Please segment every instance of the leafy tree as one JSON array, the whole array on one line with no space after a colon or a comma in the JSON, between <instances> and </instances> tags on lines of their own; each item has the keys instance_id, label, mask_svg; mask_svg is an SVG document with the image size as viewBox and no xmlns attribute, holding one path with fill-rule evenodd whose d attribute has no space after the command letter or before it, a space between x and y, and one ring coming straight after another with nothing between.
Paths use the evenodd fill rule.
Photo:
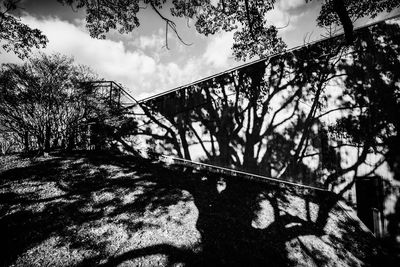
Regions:
<instances>
[{"instance_id":1,"label":"leafy tree","mask_svg":"<svg viewBox=\"0 0 400 267\"><path fill-rule=\"evenodd\" d=\"M213 1L207 0L203 1L195 0L175 0L171 3L165 0L133 0L108 1L102 0L95 1L85 0L59 0L59 2L78 8L85 8L87 13L87 27L92 37L99 38L105 38L107 32L113 29L117 30L121 33L128 33L141 25L138 16L142 9L148 6L166 23L166 44L168 48L168 30L172 30L182 42L184 42L178 32L175 22L165 15L165 10L168 6L170 15L194 20L196 30L200 33L206 35L214 34L221 31L234 31L233 54L237 60L245 60L257 56L263 57L281 51L285 48L285 44L278 35L278 29L266 19L266 14L274 8L275 0L223 0ZM378 14L385 11L389 12L400 6L399 2L395 0L364 1L350 0L325 0L322 5L322 9L317 21L319 26L328 27L342 24L345 32L347 41L350 45L353 40L353 21L362 17L374 17ZM304 0L308 3L312 0Z\"/></svg>"},{"instance_id":2,"label":"leafy tree","mask_svg":"<svg viewBox=\"0 0 400 267\"><path fill-rule=\"evenodd\" d=\"M175 6L170 10L173 16L190 18L195 20L195 26L197 31L202 34L207 35L222 31L230 31L235 30L234 36L233 53L237 60L243 60L257 56L264 56L282 51L286 46L280 37L277 35L278 29L266 20L266 14L274 8L275 1L254 1L250 0L238 1L217 1L215 5L208 1L200 1L200 6L198 1L188 1L181 0L173 2Z\"/></svg>"},{"instance_id":3,"label":"leafy tree","mask_svg":"<svg viewBox=\"0 0 400 267\"><path fill-rule=\"evenodd\" d=\"M48 40L42 33L40 30L31 28L27 25L23 23L17 18L10 13L11 12L17 10L17 4L20 0L0 0L0 42L2 49L8 52L14 52L18 57L22 59L27 58L33 47L39 48L45 46Z\"/></svg>"},{"instance_id":4,"label":"leafy tree","mask_svg":"<svg viewBox=\"0 0 400 267\"><path fill-rule=\"evenodd\" d=\"M286 45L278 35L278 29L266 19L266 14L274 8L275 0L221 0L215 1L207 0L203 1L195 0L175 0L171 3L166 0L124 0L112 1L100 0L96 1L86 0L57 0L63 4L78 8L84 8L87 14L86 18L87 26L91 36L95 38L106 38L106 33L112 30L118 30L121 34L130 32L140 26L139 13L148 6L166 23L166 45L168 49L168 30L174 32L181 41L186 44L178 32L176 23L163 11L169 7L169 14L175 17L180 17L194 20L196 30L200 33L206 35L214 34L221 31L234 31L233 54L237 60L245 60L257 56L263 57L284 50ZM322 6L321 12L317 20L319 26L328 27L342 24L348 44L353 43L353 22L357 19L368 16L373 17L382 12L389 12L400 6L399 2L395 0L364 1L350 0L324 0ZM47 41L46 37L37 29L31 29L9 13L17 8L18 0L1 0L2 5L0 15L0 38L3 42L3 47L7 52L14 51L21 58L26 57L32 47L44 47ZM313 0L305 0L306 3Z\"/></svg>"},{"instance_id":5,"label":"leafy tree","mask_svg":"<svg viewBox=\"0 0 400 267\"><path fill-rule=\"evenodd\" d=\"M215 5L208 1L188 0L190 1L174 0L170 9L170 15L177 17L182 17L195 20L195 26L197 31L205 35L213 34L222 30L227 31L236 30L234 37L235 43L233 47L236 59L246 59L248 53L250 58L256 55L263 55L281 51L285 46L281 38L276 35L278 31L275 26L268 24L265 20L265 16L267 12L273 9L274 1L254 1L250 0L240 1L218 1ZM92 37L99 38L105 38L105 34L111 29L115 29L122 33L127 33L140 26L140 22L138 16L140 10L148 6L165 21L168 35L168 30L172 30L182 42L184 42L178 32L175 22L162 13L163 9L169 4L166 0L158 1L150 0L138 1L140 0L130 1L125 0L117 1L102 1L74 0L58 0L63 3L78 8L85 8L87 13L87 27ZM166 45L168 48L168 40L166 34Z\"/></svg>"},{"instance_id":6,"label":"leafy tree","mask_svg":"<svg viewBox=\"0 0 400 267\"><path fill-rule=\"evenodd\" d=\"M321 11L317 19L318 25L323 27L336 26L342 25L344 30L347 42L351 44L354 40L353 27L353 22L363 17L368 17L375 18L379 13L386 12L390 12L396 8L400 7L400 2L396 0L379 0L375 1L369 0L365 1L349 0L331 0L329 1L324 1Z\"/></svg>"},{"instance_id":7,"label":"leafy tree","mask_svg":"<svg viewBox=\"0 0 400 267\"><path fill-rule=\"evenodd\" d=\"M84 66L75 66L72 59L64 56L56 55L49 56L42 55L31 59L23 65L6 64L2 66L0 77L0 121L6 131L16 133L27 150L31 150L31 144L41 152L57 147L74 149L78 142L87 142L88 123L100 120L108 113L107 103L102 96L97 95L92 87L82 86L82 81L90 81L96 79L95 75Z\"/></svg>"}]
</instances>

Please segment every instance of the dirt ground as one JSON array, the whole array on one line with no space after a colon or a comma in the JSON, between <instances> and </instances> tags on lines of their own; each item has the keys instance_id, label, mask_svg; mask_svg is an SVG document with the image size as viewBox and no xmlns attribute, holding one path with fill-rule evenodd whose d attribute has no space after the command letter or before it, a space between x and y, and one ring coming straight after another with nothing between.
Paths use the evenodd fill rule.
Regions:
<instances>
[{"instance_id":1,"label":"dirt ground","mask_svg":"<svg viewBox=\"0 0 400 267\"><path fill-rule=\"evenodd\" d=\"M3 247L0 257L0 266L221 266L355 266L374 265L379 259L375 240L370 233L364 231L357 220L353 220L343 208L329 195L275 185L260 184L233 177L197 172L187 168L168 166L125 155L116 155L104 152L92 153L57 154L46 157L27 158L17 155L0 157L0 234Z\"/></svg>"}]
</instances>

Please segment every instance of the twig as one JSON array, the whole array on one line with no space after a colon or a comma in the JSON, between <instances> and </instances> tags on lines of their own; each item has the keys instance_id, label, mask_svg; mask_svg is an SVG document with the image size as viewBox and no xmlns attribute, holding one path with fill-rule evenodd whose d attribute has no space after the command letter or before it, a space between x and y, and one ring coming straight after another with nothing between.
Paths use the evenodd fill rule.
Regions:
<instances>
[{"instance_id":1,"label":"twig","mask_svg":"<svg viewBox=\"0 0 400 267\"><path fill-rule=\"evenodd\" d=\"M152 1L150 4L153 9L158 15L161 19L165 21L166 25L166 43L165 47L168 49L169 49L168 44L168 28L171 28L176 35L180 42L188 46L193 45L190 43L191 44L184 42L177 30L175 22L169 19L162 15Z\"/></svg>"},{"instance_id":2,"label":"twig","mask_svg":"<svg viewBox=\"0 0 400 267\"><path fill-rule=\"evenodd\" d=\"M279 27L277 27L275 26L276 29L279 30L283 29L289 26L290 22L290 18L289 16L287 24L283 26Z\"/></svg>"}]
</instances>

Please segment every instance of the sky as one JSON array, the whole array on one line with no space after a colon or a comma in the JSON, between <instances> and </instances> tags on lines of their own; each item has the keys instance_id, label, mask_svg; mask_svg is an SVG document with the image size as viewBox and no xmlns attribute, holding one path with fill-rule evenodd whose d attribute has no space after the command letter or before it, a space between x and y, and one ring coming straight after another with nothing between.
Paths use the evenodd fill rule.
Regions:
<instances>
[{"instance_id":1,"label":"sky","mask_svg":"<svg viewBox=\"0 0 400 267\"><path fill-rule=\"evenodd\" d=\"M59 53L73 57L76 63L88 66L102 78L119 83L138 100L200 79L242 64L233 59L231 50L233 39L233 32L224 32L205 37L196 32L193 21L173 18L177 25L178 31L184 41L192 45L187 46L181 43L171 32L168 36L169 50L165 46L165 23L149 8L141 10L138 16L142 25L131 33L122 35L117 32L110 32L105 40L91 38L85 26L85 15L84 10L73 11L71 7L61 5L55 0L23 0L18 4L22 7L19 12L20 19L31 27L40 29L47 37L49 41L45 49L35 50L34 53L42 52L48 54ZM324 30L316 26L316 19L320 11L321 1L316 1L306 4L305 0L277 0L274 10L269 12L267 20L276 26L281 28L279 34L290 48L323 38ZM14 54L1 51L0 58L0 63L22 63ZM394 15L395 11L390 14L382 14L374 19L378 20ZM164 15L168 15L168 9L160 10ZM369 23L373 20L365 20L358 23Z\"/></svg>"}]
</instances>

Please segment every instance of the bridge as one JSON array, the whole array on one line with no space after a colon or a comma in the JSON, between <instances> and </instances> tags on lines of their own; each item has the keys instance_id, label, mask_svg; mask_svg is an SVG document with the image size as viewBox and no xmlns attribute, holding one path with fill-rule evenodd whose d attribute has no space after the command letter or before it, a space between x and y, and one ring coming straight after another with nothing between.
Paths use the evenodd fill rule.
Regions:
<instances>
[{"instance_id":1,"label":"bridge","mask_svg":"<svg viewBox=\"0 0 400 267\"><path fill-rule=\"evenodd\" d=\"M130 106L135 105L137 101L128 91L123 88L121 84L116 83L115 81L100 80L98 81L90 81L84 82L80 85L89 88L93 90L95 95L99 96L101 98L111 106L121 108L126 108Z\"/></svg>"},{"instance_id":2,"label":"bridge","mask_svg":"<svg viewBox=\"0 0 400 267\"><path fill-rule=\"evenodd\" d=\"M366 106L351 107L332 104L335 91L345 90L343 76L337 74L340 70L339 64L345 64L352 56L366 53L363 47L356 47L349 51L343 44L343 36L339 35L252 62L142 100L137 100L121 86L111 81L98 81L90 83L111 105L120 107L137 122L134 139L139 149L143 149L168 160L224 172L229 171L245 173L256 179L262 177L314 187L324 188L328 173L339 173L360 161L363 145L349 135L345 135L333 127L338 119L347 117L352 112L365 112L370 108ZM361 163L357 170L366 175L378 174L384 177L388 175L387 169L376 167L383 161L380 156L370 152L366 149L368 164ZM395 35L386 22L380 22L355 30L356 35L363 39L366 27L374 35L382 35L382 31L390 38ZM342 156L345 150L346 156Z\"/></svg>"}]
</instances>

